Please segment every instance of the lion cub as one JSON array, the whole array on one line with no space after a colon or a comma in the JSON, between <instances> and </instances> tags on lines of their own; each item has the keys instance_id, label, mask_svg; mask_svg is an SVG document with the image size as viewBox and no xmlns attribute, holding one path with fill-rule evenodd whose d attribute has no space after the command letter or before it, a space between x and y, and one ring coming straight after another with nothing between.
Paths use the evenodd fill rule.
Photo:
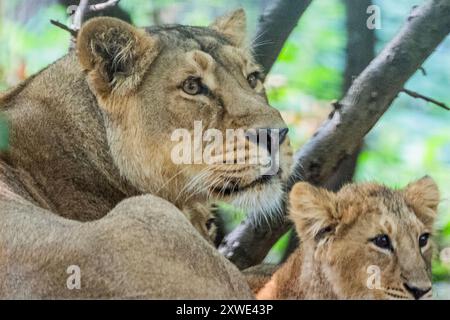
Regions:
<instances>
[{"instance_id":1,"label":"lion cub","mask_svg":"<svg viewBox=\"0 0 450 320\"><path fill-rule=\"evenodd\" d=\"M437 185L430 177L425 177L398 191L374 183L352 184L345 186L337 194L302 182L295 185L290 195L290 216L301 239L301 245L271 277L266 275L267 282L263 286L254 281L253 289L258 299L418 299L431 297L431 269L432 247L430 239L440 197ZM263 279L265 274L260 274L259 279Z\"/></svg>"}]
</instances>

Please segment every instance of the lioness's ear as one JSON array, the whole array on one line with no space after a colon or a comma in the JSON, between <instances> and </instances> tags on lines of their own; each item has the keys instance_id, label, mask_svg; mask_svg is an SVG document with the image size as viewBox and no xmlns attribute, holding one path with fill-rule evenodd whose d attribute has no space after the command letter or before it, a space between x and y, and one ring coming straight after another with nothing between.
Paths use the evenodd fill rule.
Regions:
<instances>
[{"instance_id":1,"label":"lioness's ear","mask_svg":"<svg viewBox=\"0 0 450 320\"><path fill-rule=\"evenodd\" d=\"M134 27L118 19L112 18L102 17L89 20L80 30L77 39L77 44L76 48L79 61L84 69L88 72L89 78L89 83L94 93L104 96L113 93L122 94L126 94L135 89L141 83L143 76L158 53L157 41L145 32Z\"/></svg>"},{"instance_id":2,"label":"lioness's ear","mask_svg":"<svg viewBox=\"0 0 450 320\"><path fill-rule=\"evenodd\" d=\"M433 225L437 212L437 208L440 201L440 193L437 185L433 179L428 176L426 176L418 180L409 184L403 191L405 195L405 198L408 204L413 207L413 209L420 220L426 225L430 227Z\"/></svg>"},{"instance_id":3,"label":"lioness's ear","mask_svg":"<svg viewBox=\"0 0 450 320\"><path fill-rule=\"evenodd\" d=\"M210 27L215 30L224 35L231 43L237 47L241 47L244 45L246 36L246 15L244 9L239 9L237 10L217 19Z\"/></svg>"},{"instance_id":4,"label":"lioness's ear","mask_svg":"<svg viewBox=\"0 0 450 320\"><path fill-rule=\"evenodd\" d=\"M290 208L290 218L294 223L299 236L308 238L318 240L334 232L334 228L338 224L339 219L336 207L336 195L324 189L318 188L304 182L295 184L289 196Z\"/></svg>"}]
</instances>

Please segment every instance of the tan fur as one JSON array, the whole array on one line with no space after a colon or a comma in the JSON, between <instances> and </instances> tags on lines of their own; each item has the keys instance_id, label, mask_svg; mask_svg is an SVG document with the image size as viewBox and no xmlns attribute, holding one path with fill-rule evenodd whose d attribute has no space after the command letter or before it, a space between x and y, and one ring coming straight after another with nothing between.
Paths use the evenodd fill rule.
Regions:
<instances>
[{"instance_id":1,"label":"tan fur","mask_svg":"<svg viewBox=\"0 0 450 320\"><path fill-rule=\"evenodd\" d=\"M251 289L255 294L259 292L271 279L274 273L278 270L279 266L274 264L260 264L243 270L243 273Z\"/></svg>"},{"instance_id":2,"label":"tan fur","mask_svg":"<svg viewBox=\"0 0 450 320\"><path fill-rule=\"evenodd\" d=\"M182 209L183 212L196 230L207 240L213 245L218 233L215 214L211 204L199 203L195 203Z\"/></svg>"},{"instance_id":3,"label":"tan fur","mask_svg":"<svg viewBox=\"0 0 450 320\"><path fill-rule=\"evenodd\" d=\"M251 293L240 273L196 232L185 216L200 230L209 218L202 210L191 210L197 204L217 200L235 201L248 206L259 202L257 195L264 197L270 206L277 207L281 199L281 184L289 176L291 152L288 140L281 147L281 174L264 183L251 184L261 176L258 165L191 164L174 164L171 160L171 132L182 127L192 132L194 120L202 120L205 128L226 129L275 128L286 127L279 112L269 106L261 83L253 90L249 85L241 61L247 61L247 68L258 69L250 54L233 39L243 39L242 28L246 17L239 11L217 21L215 29L183 26L154 27L144 31L112 18L94 18L83 26L78 35L76 53L69 54L16 88L1 96L0 109L10 124L10 149L0 157L0 296L12 298L23 297L106 297L251 298ZM209 86L213 96L189 96L179 88L188 76L198 76ZM83 291L69 291L65 288L66 270L69 264L82 265ZM247 189L225 195L220 191L228 186L230 180ZM153 194L149 196L120 201L141 194Z\"/></svg>"},{"instance_id":4,"label":"tan fur","mask_svg":"<svg viewBox=\"0 0 450 320\"><path fill-rule=\"evenodd\" d=\"M218 19L213 23L210 27L224 34L235 46L239 47L243 45L245 41L246 19L245 11L242 8L225 16Z\"/></svg>"},{"instance_id":5,"label":"tan fur","mask_svg":"<svg viewBox=\"0 0 450 320\"><path fill-rule=\"evenodd\" d=\"M414 296L406 289L405 285L425 289L431 289L431 269L432 247L431 239L425 247L420 248L418 242L420 235L427 232L431 233L439 199L439 192L432 178L426 177L400 190L394 190L372 183L347 185L336 194L301 182L295 185L290 195L290 215L301 238L301 245L275 273L261 290L256 289L258 299L410 299ZM393 251L381 249L369 240L380 234L387 234L393 243ZM379 287L371 277L378 267L381 273ZM430 298L431 290L421 298Z\"/></svg>"}]
</instances>

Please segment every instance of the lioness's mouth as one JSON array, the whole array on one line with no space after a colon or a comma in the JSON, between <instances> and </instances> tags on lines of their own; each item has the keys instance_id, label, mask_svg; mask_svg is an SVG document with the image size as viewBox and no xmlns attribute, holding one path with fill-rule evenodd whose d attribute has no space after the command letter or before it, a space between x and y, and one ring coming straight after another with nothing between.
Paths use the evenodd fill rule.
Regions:
<instances>
[{"instance_id":1,"label":"lioness's mouth","mask_svg":"<svg viewBox=\"0 0 450 320\"><path fill-rule=\"evenodd\" d=\"M267 184L274 180L275 178L279 178L281 175L281 169L276 175L263 175L259 177L250 183L245 185L240 185L239 181L233 180L227 183L226 187L216 187L212 188L212 192L223 196L227 196L248 190L249 189L258 185L262 185Z\"/></svg>"}]
</instances>

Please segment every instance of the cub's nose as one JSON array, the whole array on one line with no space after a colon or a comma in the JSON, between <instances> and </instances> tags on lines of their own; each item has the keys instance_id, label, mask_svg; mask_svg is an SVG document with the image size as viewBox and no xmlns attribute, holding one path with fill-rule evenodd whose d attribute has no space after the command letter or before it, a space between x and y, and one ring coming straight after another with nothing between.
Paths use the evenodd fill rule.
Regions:
<instances>
[{"instance_id":1,"label":"cub's nose","mask_svg":"<svg viewBox=\"0 0 450 320\"><path fill-rule=\"evenodd\" d=\"M431 287L423 289L408 285L409 284L405 283L403 284L406 290L411 293L416 300L419 299L431 290Z\"/></svg>"}]
</instances>

